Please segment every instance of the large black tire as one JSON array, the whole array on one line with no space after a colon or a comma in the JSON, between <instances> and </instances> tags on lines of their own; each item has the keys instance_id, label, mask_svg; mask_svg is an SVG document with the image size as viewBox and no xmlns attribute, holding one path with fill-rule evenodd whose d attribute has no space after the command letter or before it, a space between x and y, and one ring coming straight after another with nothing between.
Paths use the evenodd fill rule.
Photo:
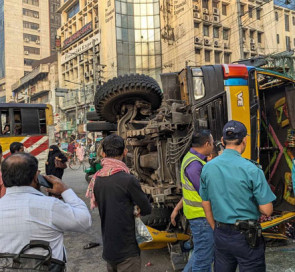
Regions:
<instances>
[{"instance_id":1,"label":"large black tire","mask_svg":"<svg viewBox=\"0 0 295 272\"><path fill-rule=\"evenodd\" d=\"M89 121L99 121L99 117L96 112L97 111L90 111L92 112L87 112L86 115L86 119Z\"/></svg>"},{"instance_id":2,"label":"large black tire","mask_svg":"<svg viewBox=\"0 0 295 272\"><path fill-rule=\"evenodd\" d=\"M112 123L101 121L95 121L97 122L93 122L87 123L86 128L86 130L91 132L104 131L116 131L117 129L117 125Z\"/></svg>"},{"instance_id":3,"label":"large black tire","mask_svg":"<svg viewBox=\"0 0 295 272\"><path fill-rule=\"evenodd\" d=\"M106 121L115 123L117 121L117 117L125 113L120 112L123 105L133 105L136 101L140 100L151 104L152 111L159 108L161 104L163 95L161 90L157 82L152 78L148 76L144 75L134 74L116 77L110 80L103 85L98 87L95 97L95 107L100 120L104 120Z\"/></svg>"},{"instance_id":4,"label":"large black tire","mask_svg":"<svg viewBox=\"0 0 295 272\"><path fill-rule=\"evenodd\" d=\"M141 218L144 224L151 227L159 229L165 229L168 225L170 221L170 216L173 210L172 208L169 208L161 205L159 208L157 205L153 205L151 214L150 215L142 216Z\"/></svg>"}]
</instances>

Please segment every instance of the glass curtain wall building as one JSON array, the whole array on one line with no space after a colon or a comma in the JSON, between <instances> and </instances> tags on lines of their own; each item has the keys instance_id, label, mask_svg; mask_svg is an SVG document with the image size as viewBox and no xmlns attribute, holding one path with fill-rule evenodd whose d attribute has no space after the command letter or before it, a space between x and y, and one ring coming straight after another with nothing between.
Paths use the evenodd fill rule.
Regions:
<instances>
[{"instance_id":1,"label":"glass curtain wall building","mask_svg":"<svg viewBox=\"0 0 295 272\"><path fill-rule=\"evenodd\" d=\"M5 76L5 47L4 43L5 39L4 34L4 0L0 0L0 78L6 77Z\"/></svg>"},{"instance_id":2,"label":"glass curtain wall building","mask_svg":"<svg viewBox=\"0 0 295 272\"><path fill-rule=\"evenodd\" d=\"M117 53L118 75L133 73L143 73L158 79L161 72L162 63L161 58L160 25L159 0L115 0L116 14L116 29Z\"/></svg>"}]
</instances>

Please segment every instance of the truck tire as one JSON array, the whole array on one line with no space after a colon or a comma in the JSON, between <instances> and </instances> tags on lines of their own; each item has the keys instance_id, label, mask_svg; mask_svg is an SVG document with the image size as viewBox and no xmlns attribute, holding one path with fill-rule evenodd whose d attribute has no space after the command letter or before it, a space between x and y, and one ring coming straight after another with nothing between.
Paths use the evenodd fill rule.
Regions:
<instances>
[{"instance_id":1,"label":"truck tire","mask_svg":"<svg viewBox=\"0 0 295 272\"><path fill-rule=\"evenodd\" d=\"M161 104L163 95L161 90L157 82L152 78L148 76L144 75L134 74L130 74L111 79L102 86L98 86L95 97L95 107L100 120L104 120L106 121L115 123L118 116L122 115L121 109L124 104L134 104L136 100L141 100L151 104L152 111L159 108Z\"/></svg>"},{"instance_id":2,"label":"truck tire","mask_svg":"<svg viewBox=\"0 0 295 272\"><path fill-rule=\"evenodd\" d=\"M89 121L99 121L99 117L96 112L97 111L89 111L91 112L87 112L86 115L86 119Z\"/></svg>"},{"instance_id":3,"label":"truck tire","mask_svg":"<svg viewBox=\"0 0 295 272\"><path fill-rule=\"evenodd\" d=\"M117 129L117 125L112 123L101 121L97 121L95 122L91 122L87 123L86 128L86 130L91 132L104 131L116 131Z\"/></svg>"},{"instance_id":4,"label":"truck tire","mask_svg":"<svg viewBox=\"0 0 295 272\"><path fill-rule=\"evenodd\" d=\"M141 218L144 224L151 227L159 229L165 229L169 223L170 221L170 216L173 210L174 209L163 206L158 207L157 205L153 205L151 214L150 215L142 216Z\"/></svg>"}]
</instances>

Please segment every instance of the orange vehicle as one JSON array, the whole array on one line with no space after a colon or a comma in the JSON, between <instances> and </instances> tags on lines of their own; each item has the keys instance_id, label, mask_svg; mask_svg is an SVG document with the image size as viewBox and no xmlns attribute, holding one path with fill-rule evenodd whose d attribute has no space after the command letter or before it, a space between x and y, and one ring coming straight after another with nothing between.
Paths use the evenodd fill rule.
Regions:
<instances>
[{"instance_id":1,"label":"orange vehicle","mask_svg":"<svg viewBox=\"0 0 295 272\"><path fill-rule=\"evenodd\" d=\"M43 173L45 173L45 163L47 159L48 149L50 145L54 143L54 131L52 105L46 104L3 103L0 103L0 141L3 151L4 158L10 155L10 151L9 147L12 142L19 142L23 143L26 152L28 152L37 157L39 163L39 169Z\"/></svg>"}]
</instances>

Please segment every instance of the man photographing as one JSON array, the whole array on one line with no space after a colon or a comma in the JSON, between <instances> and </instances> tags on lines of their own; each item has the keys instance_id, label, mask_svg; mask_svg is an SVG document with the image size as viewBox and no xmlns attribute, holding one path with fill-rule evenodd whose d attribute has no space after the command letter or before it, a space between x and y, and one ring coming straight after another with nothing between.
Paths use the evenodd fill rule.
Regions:
<instances>
[{"instance_id":1,"label":"man photographing","mask_svg":"<svg viewBox=\"0 0 295 272\"><path fill-rule=\"evenodd\" d=\"M32 240L41 240L49 242L52 250L52 258L60 260L65 260L63 240L63 235L65 231L84 232L91 226L91 217L87 207L83 201L77 197L77 195L57 178L53 176L46 176L47 181L53 185L53 189L48 189L48 192L58 196L62 196L64 202L54 197L46 196L38 190L40 186L37 178L39 173L38 168L38 162L35 157L27 153L16 153L6 158L2 164L2 176L6 191L5 196L0 199L0 253L19 253L22 248ZM37 248L32 250L31 254L43 254L42 250Z\"/></svg>"},{"instance_id":2,"label":"man photographing","mask_svg":"<svg viewBox=\"0 0 295 272\"><path fill-rule=\"evenodd\" d=\"M260 226L258 222L259 214L271 215L273 210L272 202L276 197L272 192L265 178L263 171L252 162L240 156L245 151L247 143L247 130L244 124L233 120L224 125L222 139L225 149L221 155L206 164L203 168L201 176L201 181L200 194L203 200L203 206L207 219L214 231L215 257L215 271L220 272L235 272L238 264L239 266L239 271L248 271L263 272L266 270L265 261L265 248Z\"/></svg>"}]
</instances>

